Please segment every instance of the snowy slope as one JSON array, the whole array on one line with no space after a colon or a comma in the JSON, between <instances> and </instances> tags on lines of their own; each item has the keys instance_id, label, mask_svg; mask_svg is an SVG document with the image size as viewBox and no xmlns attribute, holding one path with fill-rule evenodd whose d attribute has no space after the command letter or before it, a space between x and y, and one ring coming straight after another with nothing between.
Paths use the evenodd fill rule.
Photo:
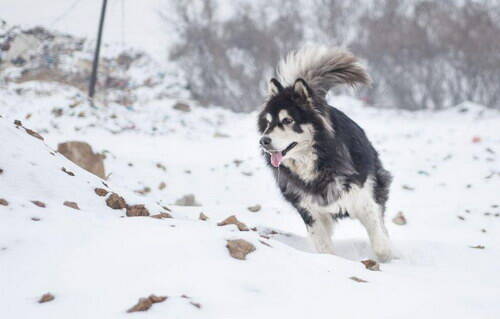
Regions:
<instances>
[{"instance_id":1,"label":"snowy slope","mask_svg":"<svg viewBox=\"0 0 500 319\"><path fill-rule=\"evenodd\" d=\"M27 82L22 94L9 94L11 87L1 93L0 144L3 150L0 159L0 196L10 203L0 208L0 317L11 318L122 318L126 316L156 318L297 318L307 316L350 318L419 318L423 317L496 318L500 310L497 300L500 292L499 262L500 258L499 139L497 132L500 115L476 105L465 105L438 113L411 113L365 109L360 102L344 97L332 97L331 102L344 110L363 126L380 151L385 164L395 175L387 216L388 228L399 258L381 266L381 272L368 271L359 261L373 257L364 230L354 221L342 221L334 237L336 256L315 254L305 236L305 229L298 215L282 201L258 153L254 114L244 115L216 109L193 108L188 114L171 108L174 101L164 100L133 111L113 104L108 108L93 110L84 103L72 109L72 91L50 86L49 94L35 95ZM101 180L80 169L58 154L50 154L59 142L74 139L86 141L97 151L105 151L109 188L123 196L131 204L145 204L152 214L163 211L157 202L170 207L173 218L159 220L148 217L121 218L126 211L110 209L92 189L103 185ZM225 240L243 238L257 247L244 261L229 256ZM127 314L126 310L150 294L170 297L164 302L155 304L145 313ZM240 231L234 226L217 226L218 222L233 214L253 231ZM201 207L179 207L171 204L188 192L195 195ZM21 119L24 125L43 133L45 142L35 138L13 124L14 119ZM405 213L408 223L402 226L390 222L399 210ZM46 292L53 293L55 300L40 305L37 301ZM64 201L77 201L80 211L64 206ZM62 116L57 117L50 111L53 105L63 108ZM246 208L259 203L263 208L254 214ZM134 192L148 186L152 190L143 196ZM44 201L45 209L32 205L32 200ZM210 218L206 221L197 219L201 211ZM76 175L72 177L61 171L62 166ZM369 282L362 283L351 280L352 275ZM162 191L157 187L162 181L168 185ZM85 118L77 115L83 110L87 112ZM470 248L481 244L485 249Z\"/></svg>"}]
</instances>

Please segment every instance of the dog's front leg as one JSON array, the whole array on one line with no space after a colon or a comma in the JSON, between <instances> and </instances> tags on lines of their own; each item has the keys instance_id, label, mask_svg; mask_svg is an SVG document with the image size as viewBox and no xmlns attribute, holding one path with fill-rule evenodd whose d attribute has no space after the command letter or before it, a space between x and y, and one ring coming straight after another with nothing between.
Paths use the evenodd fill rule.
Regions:
<instances>
[{"instance_id":1,"label":"dog's front leg","mask_svg":"<svg viewBox=\"0 0 500 319\"><path fill-rule=\"evenodd\" d=\"M298 211L305 223L309 236L313 243L315 247L317 252L324 253L333 254L333 246L332 241L330 236L331 232L329 228L330 225L325 225L323 217L318 214L314 214L307 210L301 207L297 207Z\"/></svg>"}]
</instances>

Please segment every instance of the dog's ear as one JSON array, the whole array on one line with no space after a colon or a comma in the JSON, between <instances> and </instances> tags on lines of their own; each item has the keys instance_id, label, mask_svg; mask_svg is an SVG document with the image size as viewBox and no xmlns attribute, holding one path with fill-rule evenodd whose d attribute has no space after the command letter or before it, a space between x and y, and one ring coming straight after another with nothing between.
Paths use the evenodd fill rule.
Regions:
<instances>
[{"instance_id":1,"label":"dog's ear","mask_svg":"<svg viewBox=\"0 0 500 319\"><path fill-rule=\"evenodd\" d=\"M273 78L272 77L268 84L268 94L271 96L273 96L277 94L283 90L284 89L282 85L277 79Z\"/></svg>"},{"instance_id":2,"label":"dog's ear","mask_svg":"<svg viewBox=\"0 0 500 319\"><path fill-rule=\"evenodd\" d=\"M302 99L309 101L312 99L313 92L304 79L300 78L295 81L295 82L293 86L294 92Z\"/></svg>"}]
</instances>

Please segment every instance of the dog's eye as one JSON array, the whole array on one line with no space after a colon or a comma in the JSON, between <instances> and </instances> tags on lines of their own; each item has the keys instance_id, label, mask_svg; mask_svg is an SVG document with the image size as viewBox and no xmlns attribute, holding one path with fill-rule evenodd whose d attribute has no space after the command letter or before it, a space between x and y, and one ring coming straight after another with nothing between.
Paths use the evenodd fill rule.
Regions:
<instances>
[{"instance_id":1,"label":"dog's eye","mask_svg":"<svg viewBox=\"0 0 500 319\"><path fill-rule=\"evenodd\" d=\"M285 118L282 120L282 124L287 125L292 123L294 121L290 118Z\"/></svg>"}]
</instances>

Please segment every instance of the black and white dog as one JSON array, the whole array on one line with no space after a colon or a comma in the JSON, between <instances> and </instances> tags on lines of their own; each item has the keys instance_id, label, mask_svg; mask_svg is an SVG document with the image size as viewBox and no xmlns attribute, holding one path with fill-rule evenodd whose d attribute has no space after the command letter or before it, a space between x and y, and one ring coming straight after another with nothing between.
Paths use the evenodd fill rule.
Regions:
<instances>
[{"instance_id":1,"label":"black and white dog","mask_svg":"<svg viewBox=\"0 0 500 319\"><path fill-rule=\"evenodd\" d=\"M262 153L273 172L278 185L285 199L295 207L305 222L309 235L317 251L321 253L333 253L331 237L334 225L340 218L347 217L358 219L366 229L376 256L381 261L388 261L391 257L390 241L384 223L383 217L392 176L383 167L376 151L361 128L344 113L328 105L325 99L328 90L337 84L347 84L353 86L370 83L369 76L351 53L338 48L316 47L307 47L291 53L279 65L276 71L278 79L272 78L269 83L269 97L258 117L258 128L262 136L260 140Z\"/></svg>"}]
</instances>

